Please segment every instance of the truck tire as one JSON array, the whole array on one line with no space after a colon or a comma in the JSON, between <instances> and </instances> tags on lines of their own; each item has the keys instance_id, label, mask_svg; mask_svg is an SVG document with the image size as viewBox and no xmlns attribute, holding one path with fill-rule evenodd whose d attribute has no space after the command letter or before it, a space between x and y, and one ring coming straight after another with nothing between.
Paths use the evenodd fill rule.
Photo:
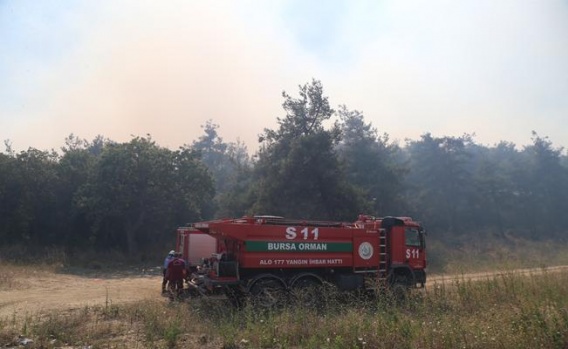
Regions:
<instances>
[{"instance_id":1,"label":"truck tire","mask_svg":"<svg viewBox=\"0 0 568 349\"><path fill-rule=\"evenodd\" d=\"M410 283L408 278L404 275L396 275L392 283L390 288L390 292L395 302L400 304L405 302L408 300L410 291Z\"/></svg>"},{"instance_id":2,"label":"truck tire","mask_svg":"<svg viewBox=\"0 0 568 349\"><path fill-rule=\"evenodd\" d=\"M292 293L294 301L297 305L304 307L316 308L321 306L323 304L322 285L320 281L310 277L301 278L295 282L292 287Z\"/></svg>"},{"instance_id":3,"label":"truck tire","mask_svg":"<svg viewBox=\"0 0 568 349\"><path fill-rule=\"evenodd\" d=\"M276 279L270 278L263 278L256 281L250 289L251 302L254 307L261 309L269 309L281 307L286 301L286 291L283 283Z\"/></svg>"}]
</instances>

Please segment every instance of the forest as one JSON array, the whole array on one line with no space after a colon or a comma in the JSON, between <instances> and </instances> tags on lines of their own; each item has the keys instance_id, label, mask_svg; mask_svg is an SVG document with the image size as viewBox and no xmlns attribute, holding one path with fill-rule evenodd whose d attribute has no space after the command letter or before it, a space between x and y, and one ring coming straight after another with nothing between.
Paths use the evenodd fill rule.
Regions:
<instances>
[{"instance_id":1,"label":"forest","mask_svg":"<svg viewBox=\"0 0 568 349\"><path fill-rule=\"evenodd\" d=\"M366 121L363 113L341 105L333 109L319 80L300 85L296 95L283 92L282 114L275 129L265 129L259 136L258 150L251 155L243 142L225 142L219 133L220 126L212 120L201 126L204 134L176 150L160 146L149 135L132 137L128 143L119 143L100 135L90 142L72 134L67 137L59 151L33 149L15 152L9 140L5 140L5 151L0 154L0 246L52 246L70 250L119 251L129 256L138 256L142 252L160 255L173 241L176 227L200 220L262 214L278 215L293 218L352 221L361 213L379 216L410 216L424 224L430 240L450 245L477 239L506 239L513 236L529 240L565 242L568 230L568 159L562 147L557 147L545 136L532 132L532 144L520 147L506 140L491 146L476 144L475 135L464 133L461 137L439 136L425 132L419 139L394 142L377 127Z\"/></svg>"}]
</instances>

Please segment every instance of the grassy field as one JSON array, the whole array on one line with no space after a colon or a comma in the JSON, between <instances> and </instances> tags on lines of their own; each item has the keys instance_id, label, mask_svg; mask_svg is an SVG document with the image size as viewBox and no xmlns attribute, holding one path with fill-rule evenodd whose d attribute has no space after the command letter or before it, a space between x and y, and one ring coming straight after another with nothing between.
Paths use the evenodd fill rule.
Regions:
<instances>
[{"instance_id":1,"label":"grassy field","mask_svg":"<svg viewBox=\"0 0 568 349\"><path fill-rule=\"evenodd\" d=\"M164 299L117 305L109 298L105 305L30 314L21 319L15 316L0 318L0 347L16 347L28 339L32 340L25 348L217 348L449 348L568 348L568 272L547 272L522 275L506 271L479 281L469 281L462 276L456 276L449 282L436 284L430 283L428 289L414 292L407 302L396 304L388 296L373 300L339 299L330 294L324 309L287 308L268 312L258 312L250 308L235 310L222 300L201 299L171 303ZM460 273L566 264L562 246L543 245L535 246L492 247L496 254L488 253L475 256L471 253L461 253L459 259L445 251L446 264L442 271ZM26 271L27 266L9 264L0 261L0 290L17 290L22 285L16 275ZM430 253L440 247L431 246Z\"/></svg>"},{"instance_id":2,"label":"grassy field","mask_svg":"<svg viewBox=\"0 0 568 349\"><path fill-rule=\"evenodd\" d=\"M506 240L497 239L491 240L475 239L471 238L464 241L460 241L454 246L448 246L436 241L429 241L428 249L429 272L437 274L455 274L501 270L509 270L523 268L536 268L558 265L568 265L568 244L551 241L532 241L510 238Z\"/></svg>"},{"instance_id":3,"label":"grassy field","mask_svg":"<svg viewBox=\"0 0 568 349\"><path fill-rule=\"evenodd\" d=\"M395 305L387 298L371 301L351 300L329 301L323 310L293 308L261 313L249 308L233 310L220 300L199 300L184 302L151 301L119 306L113 305L110 299L106 306L92 307L27 316L23 321L10 318L0 320L0 345L5 346L16 345L24 338L33 339L28 348L231 348L566 348L568 344L568 272L528 276L506 274L482 281L470 282L458 279L449 284L434 285L427 291L415 293L406 303Z\"/></svg>"}]
</instances>

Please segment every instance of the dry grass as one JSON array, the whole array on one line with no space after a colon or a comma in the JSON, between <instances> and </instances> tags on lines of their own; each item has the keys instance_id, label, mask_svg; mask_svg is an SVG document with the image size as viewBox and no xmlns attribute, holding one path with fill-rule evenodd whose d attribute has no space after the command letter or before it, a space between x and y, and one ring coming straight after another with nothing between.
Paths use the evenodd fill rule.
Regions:
<instances>
[{"instance_id":1,"label":"dry grass","mask_svg":"<svg viewBox=\"0 0 568 349\"><path fill-rule=\"evenodd\" d=\"M11 265L7 265L4 263L0 262L0 291L16 289L23 286L23 282L17 277L25 268L20 267Z\"/></svg>"},{"instance_id":2,"label":"dry grass","mask_svg":"<svg viewBox=\"0 0 568 349\"><path fill-rule=\"evenodd\" d=\"M16 283L15 273L8 268L0 264L0 292L1 290L12 289L14 286L15 281Z\"/></svg>"},{"instance_id":3,"label":"dry grass","mask_svg":"<svg viewBox=\"0 0 568 349\"><path fill-rule=\"evenodd\" d=\"M549 241L531 241L510 238L506 240L485 240L481 239L462 242L451 248L433 240L428 247L428 258L431 262L429 268L430 273L441 274L457 274L488 271L505 270L510 270L522 268L538 268L559 265L568 265L568 244Z\"/></svg>"},{"instance_id":4,"label":"dry grass","mask_svg":"<svg viewBox=\"0 0 568 349\"><path fill-rule=\"evenodd\" d=\"M148 301L125 305L114 305L110 298L105 306L32 314L23 319L13 316L0 319L0 347L18 347L20 336L34 340L26 348L142 348L287 348L546 348L568 348L568 271L528 275L505 272L479 281L471 281L458 277L448 284L431 285L427 291L416 292L406 303L396 305L387 297L371 300L353 299L345 300L330 296L323 310L288 308L270 312L259 312L249 308L235 310L222 300L199 299L186 302ZM461 272L549 265L563 261L562 247L543 244L528 248L519 244L513 247L493 246L490 253L475 256L462 252L459 259L450 260L446 268ZM16 275L27 267L0 261L0 281L5 289L16 289L21 286ZM502 263L490 269L490 263L500 259ZM529 261L528 265L516 262L524 259ZM473 267L470 261L478 261Z\"/></svg>"},{"instance_id":5,"label":"dry grass","mask_svg":"<svg viewBox=\"0 0 568 349\"><path fill-rule=\"evenodd\" d=\"M568 342L568 272L528 276L505 274L474 283L458 278L451 285L441 284L424 293L417 293L406 304L394 305L389 299L329 301L324 311L294 308L261 313L249 308L235 311L219 300L195 300L183 303L149 302L120 306L110 305L27 317L22 323L8 318L0 321L0 345L13 344L20 334L35 340L29 348L81 347L89 345L95 348L372 348L567 348Z\"/></svg>"},{"instance_id":6,"label":"dry grass","mask_svg":"<svg viewBox=\"0 0 568 349\"><path fill-rule=\"evenodd\" d=\"M119 306L111 306L87 307L77 310L55 311L45 314L39 314L28 316L21 321L15 318L0 319L0 347L18 346L22 338L27 338L34 341L25 347L43 349L58 348L157 348L192 347L199 346L203 348L221 348L222 344L218 338L216 343L211 337L204 334L205 329L191 319L191 313L187 312L187 304L160 302L140 302L142 303Z\"/></svg>"},{"instance_id":7,"label":"dry grass","mask_svg":"<svg viewBox=\"0 0 568 349\"><path fill-rule=\"evenodd\" d=\"M0 291L13 290L22 289L20 288L26 287L27 283L25 276L31 273L46 272L52 272L60 268L59 264L54 265L42 264L32 266L20 264L14 264L0 260Z\"/></svg>"}]
</instances>

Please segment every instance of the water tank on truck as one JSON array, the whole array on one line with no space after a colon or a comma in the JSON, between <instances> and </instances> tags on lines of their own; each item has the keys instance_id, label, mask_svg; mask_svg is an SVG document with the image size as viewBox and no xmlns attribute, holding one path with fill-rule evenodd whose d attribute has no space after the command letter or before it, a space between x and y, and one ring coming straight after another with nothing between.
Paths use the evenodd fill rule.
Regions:
<instances>
[{"instance_id":1,"label":"water tank on truck","mask_svg":"<svg viewBox=\"0 0 568 349\"><path fill-rule=\"evenodd\" d=\"M408 217L384 217L378 218L361 214L355 222L343 222L287 219L275 216L259 216L198 222L191 225L193 229L214 238L217 242L215 258L201 285L210 289L222 287L232 303L239 305L248 300L261 307L272 307L293 300L311 304L317 302L324 285L332 285L340 291L355 291L376 294L390 290L402 295L412 288L423 287L426 281L426 260L425 231L419 223Z\"/></svg>"},{"instance_id":2,"label":"water tank on truck","mask_svg":"<svg viewBox=\"0 0 568 349\"><path fill-rule=\"evenodd\" d=\"M197 266L204 260L211 257L215 253L217 252L217 239L208 234L207 234L192 227L180 227L177 229L176 250L177 251L181 252L184 259L192 266Z\"/></svg>"}]
</instances>

